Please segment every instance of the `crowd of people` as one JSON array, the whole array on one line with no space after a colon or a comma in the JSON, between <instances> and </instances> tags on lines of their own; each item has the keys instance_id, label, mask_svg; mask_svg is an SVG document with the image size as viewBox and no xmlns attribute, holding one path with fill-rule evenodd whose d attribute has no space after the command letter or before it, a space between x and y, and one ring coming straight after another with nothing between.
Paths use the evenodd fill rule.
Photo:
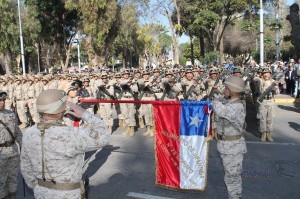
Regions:
<instances>
[{"instance_id":1,"label":"crowd of people","mask_svg":"<svg viewBox=\"0 0 300 199\"><path fill-rule=\"evenodd\" d=\"M149 100L211 100L213 105L212 127L213 131L213 136L218 142L218 149L222 157L225 173L225 180L230 198L237 198L241 196L241 175L243 155L247 151L243 134L245 128L246 102L250 102L256 107L258 126L262 142L273 142L272 129L274 114L274 95L283 93L299 98L298 78L300 74L298 65L291 60L287 67L283 62L267 63L263 66L259 66L252 60L249 65L236 66L233 62L219 66L206 67L202 66L179 66L138 69L126 69L115 72L105 69L99 72L89 71L78 73L65 72L52 74L5 75L0 77L0 104L1 124L0 148L1 160L0 167L1 177L0 198L15 198L17 169L9 164L19 165L17 143L22 146L21 161L21 171L28 186L34 189L35 197L40 198L78 198L81 193L80 174L83 155L86 151L94 150L107 144L109 139L109 135L113 133L113 112L116 111L119 126L126 128L121 135L128 136L135 136L137 126L148 130L142 135L151 137L155 136L153 108L150 104L139 104L138 101ZM133 100L138 103L113 103L109 100ZM82 99L100 99L101 103L90 103ZM23 143L21 129L29 127L23 135Z\"/></svg>"}]
</instances>

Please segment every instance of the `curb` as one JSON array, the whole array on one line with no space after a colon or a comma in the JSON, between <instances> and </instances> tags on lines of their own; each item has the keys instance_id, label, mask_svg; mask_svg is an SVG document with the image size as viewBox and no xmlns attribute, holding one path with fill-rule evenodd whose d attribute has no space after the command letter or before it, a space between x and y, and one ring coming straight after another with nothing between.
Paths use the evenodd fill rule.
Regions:
<instances>
[{"instance_id":1,"label":"curb","mask_svg":"<svg viewBox=\"0 0 300 199\"><path fill-rule=\"evenodd\" d=\"M283 98L276 99L275 97L275 103L290 103L288 104L296 103L300 103L300 98L294 99L295 98L291 99L281 99Z\"/></svg>"}]
</instances>

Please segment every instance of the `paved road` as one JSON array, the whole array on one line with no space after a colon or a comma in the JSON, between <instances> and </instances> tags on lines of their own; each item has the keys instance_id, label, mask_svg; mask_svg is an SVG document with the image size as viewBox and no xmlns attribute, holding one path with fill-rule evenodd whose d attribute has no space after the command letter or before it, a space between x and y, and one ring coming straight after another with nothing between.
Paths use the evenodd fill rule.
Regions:
<instances>
[{"instance_id":1,"label":"paved road","mask_svg":"<svg viewBox=\"0 0 300 199\"><path fill-rule=\"evenodd\" d=\"M85 168L85 175L90 176L90 183L89 198L96 199L122 199L126 198L163 199L174 198L179 199L190 199L199 198L218 199L227 197L226 189L223 179L224 174L220 157L216 149L216 142L211 140L209 148L209 155L208 178L206 191L202 193L187 193L163 189L155 186L155 164L153 140L142 136L146 129L139 129L136 136L132 137L123 137L121 134L124 128L117 128L113 134L111 144L91 158ZM296 199L300 198L300 191L299 187L300 181L300 160L299 156L300 148L300 107L292 104L276 105L276 117L274 121L274 143L260 143L260 136L257 132L256 122L253 107L248 106L247 127L246 136L248 152L245 156L243 170L243 198L248 199L279 199L283 198ZM18 198L23 198L22 180L19 180ZM32 192L27 188L25 198L32 198ZM89 157L94 153L90 153L85 156Z\"/></svg>"}]
</instances>

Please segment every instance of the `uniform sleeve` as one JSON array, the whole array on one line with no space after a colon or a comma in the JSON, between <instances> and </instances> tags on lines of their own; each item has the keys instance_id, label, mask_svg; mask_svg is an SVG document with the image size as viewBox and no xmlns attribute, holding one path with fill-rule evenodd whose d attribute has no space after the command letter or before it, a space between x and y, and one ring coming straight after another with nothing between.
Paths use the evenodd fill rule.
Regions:
<instances>
[{"instance_id":1,"label":"uniform sleeve","mask_svg":"<svg viewBox=\"0 0 300 199\"><path fill-rule=\"evenodd\" d=\"M213 110L216 114L217 115L221 118L228 119L226 120L232 121L236 120L239 116L240 117L238 114L244 111L242 110L244 109L238 110L236 106L232 106L229 104L225 105L218 101L213 101ZM241 106L242 108L242 103Z\"/></svg>"},{"instance_id":2,"label":"uniform sleeve","mask_svg":"<svg viewBox=\"0 0 300 199\"><path fill-rule=\"evenodd\" d=\"M79 152L85 152L89 151L96 150L105 146L110 142L110 134L108 131L107 126L104 122L104 121L92 114L86 111L83 115L82 118L87 124L87 126L85 127L80 127L75 129L79 132L75 133L78 144L79 142L78 148Z\"/></svg>"},{"instance_id":3,"label":"uniform sleeve","mask_svg":"<svg viewBox=\"0 0 300 199\"><path fill-rule=\"evenodd\" d=\"M14 115L14 127L16 139L18 143L20 146L21 148L22 146L22 133L18 125L18 121L15 114Z\"/></svg>"},{"instance_id":4,"label":"uniform sleeve","mask_svg":"<svg viewBox=\"0 0 300 199\"><path fill-rule=\"evenodd\" d=\"M30 187L32 190L37 184L37 178L35 177L32 164L28 156L28 152L26 146L24 148L23 146L21 150L20 161L21 159L20 168L21 172L25 181L29 188Z\"/></svg>"}]
</instances>

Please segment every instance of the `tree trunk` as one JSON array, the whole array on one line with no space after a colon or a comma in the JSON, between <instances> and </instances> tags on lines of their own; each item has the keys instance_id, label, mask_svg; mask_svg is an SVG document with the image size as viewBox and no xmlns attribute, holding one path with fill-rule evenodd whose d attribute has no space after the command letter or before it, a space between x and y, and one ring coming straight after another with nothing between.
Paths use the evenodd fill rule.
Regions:
<instances>
[{"instance_id":1,"label":"tree trunk","mask_svg":"<svg viewBox=\"0 0 300 199\"><path fill-rule=\"evenodd\" d=\"M224 45L223 38L222 36L220 43L219 49L220 55L220 64L226 63L225 62L224 49Z\"/></svg>"},{"instance_id":2,"label":"tree trunk","mask_svg":"<svg viewBox=\"0 0 300 199\"><path fill-rule=\"evenodd\" d=\"M200 39L200 56L203 57L205 56L205 48L204 37L201 35L199 39Z\"/></svg>"},{"instance_id":3,"label":"tree trunk","mask_svg":"<svg viewBox=\"0 0 300 199\"><path fill-rule=\"evenodd\" d=\"M12 56L10 51L9 51L5 53L4 56L4 61L6 73L7 74L9 75L12 74Z\"/></svg>"},{"instance_id":4,"label":"tree trunk","mask_svg":"<svg viewBox=\"0 0 300 199\"><path fill-rule=\"evenodd\" d=\"M194 49L193 42L193 38L194 37L190 36L190 41L191 55L191 60L193 66L194 64Z\"/></svg>"}]
</instances>

